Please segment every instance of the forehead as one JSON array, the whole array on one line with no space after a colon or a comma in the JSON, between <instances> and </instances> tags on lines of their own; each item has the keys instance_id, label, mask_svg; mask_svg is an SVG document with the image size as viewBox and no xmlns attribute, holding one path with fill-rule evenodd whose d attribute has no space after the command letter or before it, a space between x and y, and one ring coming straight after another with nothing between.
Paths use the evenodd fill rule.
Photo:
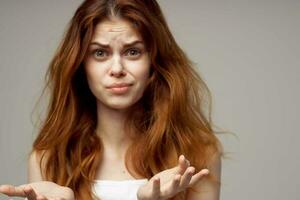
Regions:
<instances>
[{"instance_id":1,"label":"forehead","mask_svg":"<svg viewBox=\"0 0 300 200\"><path fill-rule=\"evenodd\" d=\"M142 39L140 35L131 23L127 20L115 18L113 19L106 19L102 21L96 25L92 40L92 41L96 41L104 43L108 43L111 41L116 40L120 40L126 42L128 42L139 39L140 40Z\"/></svg>"}]
</instances>

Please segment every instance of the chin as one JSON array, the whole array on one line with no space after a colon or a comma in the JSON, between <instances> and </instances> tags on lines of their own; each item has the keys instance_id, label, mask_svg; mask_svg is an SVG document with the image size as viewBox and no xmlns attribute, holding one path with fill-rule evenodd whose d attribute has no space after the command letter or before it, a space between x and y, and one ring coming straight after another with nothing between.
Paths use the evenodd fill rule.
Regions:
<instances>
[{"instance_id":1,"label":"chin","mask_svg":"<svg viewBox=\"0 0 300 200\"><path fill-rule=\"evenodd\" d=\"M132 107L132 106L138 102L142 95L140 94L138 95L128 95L127 97L123 96L115 96L108 98L102 98L102 102L100 99L101 104L106 107L110 109L117 110L126 110Z\"/></svg>"},{"instance_id":2,"label":"chin","mask_svg":"<svg viewBox=\"0 0 300 200\"><path fill-rule=\"evenodd\" d=\"M112 109L119 110L124 110L128 109L134 105L135 103L135 101L126 101L122 100L124 101L119 101L111 102L107 103L106 106Z\"/></svg>"}]
</instances>

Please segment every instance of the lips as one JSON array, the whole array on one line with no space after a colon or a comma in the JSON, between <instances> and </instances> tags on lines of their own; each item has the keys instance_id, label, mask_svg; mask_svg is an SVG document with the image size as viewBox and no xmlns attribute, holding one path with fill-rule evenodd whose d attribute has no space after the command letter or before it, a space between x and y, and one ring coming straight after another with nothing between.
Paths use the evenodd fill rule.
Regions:
<instances>
[{"instance_id":1,"label":"lips","mask_svg":"<svg viewBox=\"0 0 300 200\"><path fill-rule=\"evenodd\" d=\"M123 94L127 93L129 89L132 84L124 83L115 83L107 87L108 91L114 94Z\"/></svg>"},{"instance_id":2,"label":"lips","mask_svg":"<svg viewBox=\"0 0 300 200\"><path fill-rule=\"evenodd\" d=\"M131 86L131 84L125 83L115 83L113 84L108 86L107 88L118 88L127 87Z\"/></svg>"}]
</instances>

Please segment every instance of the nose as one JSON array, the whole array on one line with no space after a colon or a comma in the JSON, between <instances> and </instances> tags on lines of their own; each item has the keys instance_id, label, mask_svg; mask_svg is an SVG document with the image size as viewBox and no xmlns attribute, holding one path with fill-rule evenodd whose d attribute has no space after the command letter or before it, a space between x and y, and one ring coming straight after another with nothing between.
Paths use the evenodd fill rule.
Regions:
<instances>
[{"instance_id":1,"label":"nose","mask_svg":"<svg viewBox=\"0 0 300 200\"><path fill-rule=\"evenodd\" d=\"M121 77L127 74L126 73L124 70L124 67L122 62L120 56L114 56L112 60L111 66L109 74L111 75L109 76L119 77Z\"/></svg>"}]
</instances>

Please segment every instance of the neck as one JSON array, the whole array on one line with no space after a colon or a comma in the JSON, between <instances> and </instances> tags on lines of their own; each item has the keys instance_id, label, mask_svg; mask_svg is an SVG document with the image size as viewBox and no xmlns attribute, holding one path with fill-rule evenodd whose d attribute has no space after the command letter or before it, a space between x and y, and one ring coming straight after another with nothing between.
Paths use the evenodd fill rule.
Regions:
<instances>
[{"instance_id":1,"label":"neck","mask_svg":"<svg viewBox=\"0 0 300 200\"><path fill-rule=\"evenodd\" d=\"M98 120L97 129L96 131L99 136L104 144L104 148L109 149L120 152L120 151L124 150L124 148L128 146L131 140L130 141L129 135L125 132L124 127L124 123L128 113L126 110L122 110L112 109L103 105L103 104L98 103L97 108L97 116Z\"/></svg>"}]
</instances>

